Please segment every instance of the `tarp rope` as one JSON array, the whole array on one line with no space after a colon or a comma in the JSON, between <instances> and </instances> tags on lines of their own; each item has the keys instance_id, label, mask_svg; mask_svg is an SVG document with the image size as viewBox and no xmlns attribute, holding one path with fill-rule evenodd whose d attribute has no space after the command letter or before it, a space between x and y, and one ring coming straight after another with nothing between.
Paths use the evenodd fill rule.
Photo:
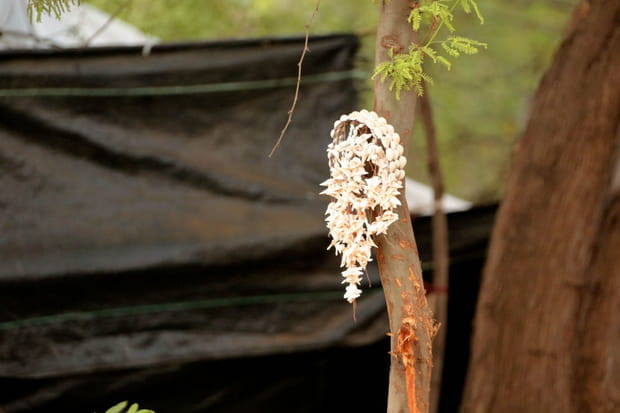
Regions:
<instances>
[{"instance_id":1,"label":"tarp rope","mask_svg":"<svg viewBox=\"0 0 620 413\"><path fill-rule=\"evenodd\" d=\"M0 89L0 98L5 97L115 97L138 96L159 96L182 95L217 93L223 92L255 90L288 87L296 87L297 77L288 77L287 78L256 80L250 81L230 82L188 85L136 87L102 88L84 88L80 87L72 88L58 88L54 87L46 88L24 88ZM302 76L301 84L312 84L345 80L350 79L368 79L368 74L362 71L354 70L349 71L329 72L313 75Z\"/></svg>"},{"instance_id":2,"label":"tarp rope","mask_svg":"<svg viewBox=\"0 0 620 413\"><path fill-rule=\"evenodd\" d=\"M255 305L277 303L285 303L309 301L325 301L340 300L342 295L341 291L323 291L321 292L278 294L219 298L156 304L149 304L125 307L112 308L83 312L71 312L28 318L17 320L0 322L0 330L10 330L19 328L59 323L67 321L82 321L112 317L142 315L156 313L221 308L245 305Z\"/></svg>"},{"instance_id":3,"label":"tarp rope","mask_svg":"<svg viewBox=\"0 0 620 413\"><path fill-rule=\"evenodd\" d=\"M277 303L287 303L319 300L323 301L342 300L342 291L320 291L314 292L234 297L219 298L156 304L149 304L126 307L111 308L85 312L71 312L0 322L0 331L59 323L67 321L84 321L111 317L141 315L156 313L222 308L244 305L255 305ZM453 259L451 263L466 261L484 256L479 254L466 254ZM432 263L422 263L423 271L432 271ZM375 292L381 290L381 286L374 286L369 288ZM430 283L428 288L432 289Z\"/></svg>"}]
</instances>

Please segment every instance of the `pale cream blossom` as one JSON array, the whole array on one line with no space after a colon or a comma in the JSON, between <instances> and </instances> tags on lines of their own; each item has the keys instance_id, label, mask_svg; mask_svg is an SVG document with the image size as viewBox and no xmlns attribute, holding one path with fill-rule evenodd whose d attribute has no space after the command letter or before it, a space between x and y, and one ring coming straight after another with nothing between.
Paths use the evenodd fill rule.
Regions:
<instances>
[{"instance_id":1,"label":"pale cream blossom","mask_svg":"<svg viewBox=\"0 0 620 413\"><path fill-rule=\"evenodd\" d=\"M399 197L405 175L404 169L406 160L399 136L384 118L380 117L374 112L363 110L343 115L335 123L330 135L333 139L327 149L331 177L320 185L327 188L320 193L333 198L326 210L326 223L332 240L327 249L334 248L336 254L341 256L343 283L347 284L344 298L353 303L362 294L359 286L368 262L372 261L371 254L372 248L376 246L373 237L387 232L389 226L399 218L395 210L401 203Z\"/></svg>"}]
</instances>

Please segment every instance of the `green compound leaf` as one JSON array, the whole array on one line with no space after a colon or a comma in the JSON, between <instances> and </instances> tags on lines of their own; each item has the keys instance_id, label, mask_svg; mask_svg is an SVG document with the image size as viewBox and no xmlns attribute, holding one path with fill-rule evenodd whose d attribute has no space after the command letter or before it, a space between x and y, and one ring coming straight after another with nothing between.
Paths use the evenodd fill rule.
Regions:
<instances>
[{"instance_id":1,"label":"green compound leaf","mask_svg":"<svg viewBox=\"0 0 620 413\"><path fill-rule=\"evenodd\" d=\"M436 59L436 61L440 63L446 67L448 71L449 70L450 70L452 65L450 61L448 61L445 57L441 56L437 56Z\"/></svg>"},{"instance_id":2,"label":"green compound leaf","mask_svg":"<svg viewBox=\"0 0 620 413\"><path fill-rule=\"evenodd\" d=\"M27 11L30 20L33 20L34 15L39 23L43 14L51 16L53 15L56 19L60 19L62 13L69 11L73 5L79 5L81 0L28 0Z\"/></svg>"},{"instance_id":3,"label":"green compound leaf","mask_svg":"<svg viewBox=\"0 0 620 413\"><path fill-rule=\"evenodd\" d=\"M422 21L422 13L420 9L421 8L414 8L411 12L408 18L408 23L412 24L412 28L414 32L417 32L420 28Z\"/></svg>"},{"instance_id":4,"label":"green compound leaf","mask_svg":"<svg viewBox=\"0 0 620 413\"><path fill-rule=\"evenodd\" d=\"M432 84L432 79L428 74L424 73L423 68L424 55L422 49L414 47L406 54L400 54L393 57L391 61L380 63L373 74L373 78L380 76L380 79L383 83L389 76L390 80L389 90L394 91L397 100L400 100L400 94L403 90L408 91L414 88L419 95L423 94L422 81L425 80Z\"/></svg>"},{"instance_id":5,"label":"green compound leaf","mask_svg":"<svg viewBox=\"0 0 620 413\"><path fill-rule=\"evenodd\" d=\"M435 62L437 61L437 52L432 48L428 46L424 46L420 48L423 52Z\"/></svg>"},{"instance_id":6,"label":"green compound leaf","mask_svg":"<svg viewBox=\"0 0 620 413\"><path fill-rule=\"evenodd\" d=\"M423 22L429 24L436 19L441 25L445 25L452 33L455 29L452 24L453 16L451 7L443 0L429 1L427 0L413 8L408 17L408 22L412 24L412 29L417 32L420 28Z\"/></svg>"},{"instance_id":7,"label":"green compound leaf","mask_svg":"<svg viewBox=\"0 0 620 413\"><path fill-rule=\"evenodd\" d=\"M441 45L441 46L447 54L453 57L458 57L461 55L459 51L458 50L453 48L446 42L442 42Z\"/></svg>"},{"instance_id":8,"label":"green compound leaf","mask_svg":"<svg viewBox=\"0 0 620 413\"><path fill-rule=\"evenodd\" d=\"M483 17L475 0L460 0L460 2L462 9L466 12L464 13L470 14L473 8L473 10L479 20L481 24L484 24L484 17Z\"/></svg>"},{"instance_id":9,"label":"green compound leaf","mask_svg":"<svg viewBox=\"0 0 620 413\"><path fill-rule=\"evenodd\" d=\"M437 36L444 26L451 32L455 31L453 24L453 10L459 5L467 15L474 13L482 24L484 20L477 5L476 0L421 0L414 1L408 19L413 31L420 32L427 30L425 35L420 34L421 44L411 44L408 53L400 54L395 53L393 49L388 50L389 60L378 65L373 74L372 79L379 77L382 83L389 79L389 90L393 91L398 101L402 91L415 90L418 95L423 95L423 82L433 83L432 78L423 70L423 62L426 57L450 70L453 65L448 58L456 58L462 55L470 55L478 53L480 48L487 48L487 44L466 37L453 35L448 37L444 40L435 40ZM446 56L439 55L437 45L441 46Z\"/></svg>"},{"instance_id":10,"label":"green compound leaf","mask_svg":"<svg viewBox=\"0 0 620 413\"><path fill-rule=\"evenodd\" d=\"M139 405L137 403L133 403L125 412L125 410L128 404L128 401L124 401L108 409L105 413L124 413L122 412L129 413L156 413L152 410L148 409L139 409Z\"/></svg>"},{"instance_id":11,"label":"green compound leaf","mask_svg":"<svg viewBox=\"0 0 620 413\"><path fill-rule=\"evenodd\" d=\"M444 24L451 32L456 31L452 24L453 16L451 9L448 5L441 1L433 1L429 7L429 12L435 17L439 19L440 23Z\"/></svg>"},{"instance_id":12,"label":"green compound leaf","mask_svg":"<svg viewBox=\"0 0 620 413\"><path fill-rule=\"evenodd\" d=\"M105 413L122 413L127 405L128 403L128 401L124 401L108 409Z\"/></svg>"},{"instance_id":13,"label":"green compound leaf","mask_svg":"<svg viewBox=\"0 0 620 413\"><path fill-rule=\"evenodd\" d=\"M487 44L482 42L477 41L472 39L460 36L450 36L445 41L451 49L456 50L462 53L470 55L478 53L480 47L487 48Z\"/></svg>"}]
</instances>

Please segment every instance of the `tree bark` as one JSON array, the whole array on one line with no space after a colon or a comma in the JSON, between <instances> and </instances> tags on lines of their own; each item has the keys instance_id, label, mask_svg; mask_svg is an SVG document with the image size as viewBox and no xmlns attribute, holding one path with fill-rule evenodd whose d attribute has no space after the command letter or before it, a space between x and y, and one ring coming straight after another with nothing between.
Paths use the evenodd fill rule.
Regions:
<instances>
[{"instance_id":1,"label":"tree bark","mask_svg":"<svg viewBox=\"0 0 620 413\"><path fill-rule=\"evenodd\" d=\"M536 95L529 124L517 148L506 192L493 233L476 315L472 355L462 410L467 413L490 412L510 413L515 412L620 412L620 11L620 0L583 2Z\"/></svg>"},{"instance_id":2,"label":"tree bark","mask_svg":"<svg viewBox=\"0 0 620 413\"><path fill-rule=\"evenodd\" d=\"M427 303L421 273L421 268L416 243L412 228L404 189L399 198L402 204L398 211L400 220L391 225L386 235L377 239L377 258L390 321L391 351L390 381L387 413L422 413L428 411L432 361L431 342L434 331L431 312ZM388 52L390 48L395 53L406 52L414 34L407 20L410 5L408 0L392 0L388 2L382 1L376 44L376 64L389 60ZM388 89L389 82L382 83L378 78L375 83L375 97L374 110L389 121L399 134L406 152L413 125L416 97L413 91L401 93L400 101L396 100L394 93Z\"/></svg>"},{"instance_id":3,"label":"tree bark","mask_svg":"<svg viewBox=\"0 0 620 413\"><path fill-rule=\"evenodd\" d=\"M431 380L430 401L430 413L438 412L441 393L441 388L447 326L448 293L449 283L449 246L447 217L443 208L442 200L444 192L444 187L435 127L429 93L424 82L425 93L420 99L420 112L426 136L427 147L428 169L432 185L434 198L434 213L432 219L432 246L433 268L433 283L428 295L428 299L438 326L437 332L433 344L433 372Z\"/></svg>"}]
</instances>

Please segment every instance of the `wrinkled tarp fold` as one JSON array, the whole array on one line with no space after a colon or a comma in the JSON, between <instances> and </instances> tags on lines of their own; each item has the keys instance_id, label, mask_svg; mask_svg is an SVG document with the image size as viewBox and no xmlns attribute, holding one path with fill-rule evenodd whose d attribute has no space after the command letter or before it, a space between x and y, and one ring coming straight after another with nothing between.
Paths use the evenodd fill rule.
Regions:
<instances>
[{"instance_id":1,"label":"wrinkled tarp fold","mask_svg":"<svg viewBox=\"0 0 620 413\"><path fill-rule=\"evenodd\" d=\"M319 185L328 175L325 151L334 119L357 108L353 64L358 42L354 36L311 37L298 104L285 140L272 158L267 157L286 120L293 95L303 38L256 40L155 46L146 56L139 47L57 51L8 52L0 55L0 402L6 412L63 411L69 406L88 406L107 397L138 397L178 411L278 411L272 400L288 403L304 391L309 379L324 396L329 383L337 385L337 376L361 374L353 356L319 356L318 351L336 352L343 346L361 347L381 343L388 328L383 297L375 266L370 267L371 288L364 287L354 320L351 306L344 301L338 259L325 249L328 241L323 219L327 200L318 196ZM450 240L454 274L477 274L487 241L494 207L450 215ZM426 218L414 222L422 261L430 261L430 221ZM152 389L168 387L181 378L193 384L180 389L164 403ZM318 399L280 411L321 411ZM259 369L240 380L226 364L243 368ZM463 289L473 284L461 275L452 280ZM376 365L387 366L387 348L371 347L385 356ZM309 370L295 375L287 360ZM205 383L206 395L198 395L199 383ZM215 375L201 379L204 370Z\"/></svg>"},{"instance_id":2,"label":"wrinkled tarp fold","mask_svg":"<svg viewBox=\"0 0 620 413\"><path fill-rule=\"evenodd\" d=\"M281 86L273 80L295 79L303 43L300 38L157 46L145 57L139 48L112 48L51 52L5 53L0 62L0 90L38 90L42 96L0 97L1 238L0 243L0 293L3 304L0 314L0 376L39 377L185 361L285 352L375 340L384 322L380 294L371 294L358 309L359 324L352 323L352 310L342 299L337 260L324 250L327 242L323 219L325 200L318 197L319 183L328 176L324 152L334 118L353 109L357 99L351 75L321 79L321 75L351 72L358 41L354 36L313 37L302 71L314 81L302 84L293 123L275 157L267 157L286 119L293 96L294 82ZM198 85L234 84L238 90L202 92ZM48 96L45 91L70 89L67 96ZM118 95L105 97L92 91L115 89ZM265 88L255 89L256 82L268 82ZM140 94L147 88L163 94Z\"/></svg>"}]
</instances>

